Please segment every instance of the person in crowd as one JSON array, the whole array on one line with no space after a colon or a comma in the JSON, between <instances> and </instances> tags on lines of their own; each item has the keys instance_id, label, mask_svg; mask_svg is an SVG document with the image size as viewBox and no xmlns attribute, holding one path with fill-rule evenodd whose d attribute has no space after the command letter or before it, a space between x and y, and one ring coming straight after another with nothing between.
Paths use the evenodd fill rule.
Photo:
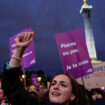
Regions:
<instances>
[{"instance_id":1,"label":"person in crowd","mask_svg":"<svg viewBox=\"0 0 105 105\"><path fill-rule=\"evenodd\" d=\"M105 98L103 90L102 90L99 88L93 88L92 90L91 88L90 95L91 100L90 105L105 105Z\"/></svg>"},{"instance_id":2,"label":"person in crowd","mask_svg":"<svg viewBox=\"0 0 105 105\"><path fill-rule=\"evenodd\" d=\"M33 84L31 84L28 89L28 92L36 99L38 97L38 93L39 91L37 87L38 86L36 86Z\"/></svg>"},{"instance_id":3,"label":"person in crowd","mask_svg":"<svg viewBox=\"0 0 105 105\"><path fill-rule=\"evenodd\" d=\"M10 105L10 103L8 101L7 97L6 97L2 88L0 88L0 105Z\"/></svg>"},{"instance_id":4,"label":"person in crowd","mask_svg":"<svg viewBox=\"0 0 105 105\"><path fill-rule=\"evenodd\" d=\"M8 101L7 97L6 97L1 85L2 79L2 73L0 76L0 105L11 105Z\"/></svg>"},{"instance_id":5,"label":"person in crowd","mask_svg":"<svg viewBox=\"0 0 105 105\"><path fill-rule=\"evenodd\" d=\"M60 73L56 75L52 78L51 84L49 88L49 98L51 102L55 102L59 104L60 103L64 103L65 101L65 104L63 105L89 105L88 102L88 100L86 94L81 87L74 78L74 76L73 78L70 74L66 73Z\"/></svg>"},{"instance_id":6,"label":"person in crowd","mask_svg":"<svg viewBox=\"0 0 105 105\"><path fill-rule=\"evenodd\" d=\"M28 91L31 92L35 92L35 93L39 91L39 90L36 85L32 84L31 86L30 84Z\"/></svg>"},{"instance_id":7,"label":"person in crowd","mask_svg":"<svg viewBox=\"0 0 105 105\"><path fill-rule=\"evenodd\" d=\"M0 105L2 102L3 101L7 99L5 95L3 90L2 89L1 87L0 90Z\"/></svg>"},{"instance_id":8,"label":"person in crowd","mask_svg":"<svg viewBox=\"0 0 105 105\"><path fill-rule=\"evenodd\" d=\"M40 101L32 97L24 88L19 79L20 72L21 70L21 65L20 67L22 57L25 50L29 45L32 41L34 37L34 33L32 32L24 32L20 34L16 37L16 48L9 62L4 67L4 72L2 84L2 87L5 92L6 95L8 99L11 103L13 105L40 105L38 104L45 105L88 105L88 101L84 102L83 100L85 99L85 95L81 95L84 93L81 93L81 89L78 83L77 82L70 74L66 73L62 73L55 75L51 82L48 93L48 100L42 100L44 101L40 103Z\"/></svg>"}]
</instances>

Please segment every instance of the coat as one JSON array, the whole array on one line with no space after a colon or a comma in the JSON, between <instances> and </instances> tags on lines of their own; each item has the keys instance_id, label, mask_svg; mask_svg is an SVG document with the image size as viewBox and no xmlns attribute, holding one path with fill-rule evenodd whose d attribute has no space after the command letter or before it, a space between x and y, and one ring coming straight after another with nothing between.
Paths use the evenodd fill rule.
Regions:
<instances>
[{"instance_id":1,"label":"coat","mask_svg":"<svg viewBox=\"0 0 105 105\"><path fill-rule=\"evenodd\" d=\"M48 101L44 101L40 103L37 99L33 98L31 94L28 94L30 93L26 91L20 81L19 76L21 71L21 67L18 67L12 68L8 70L6 68L6 64L4 67L4 73L2 83L2 87L4 91L6 96L7 96L9 102L13 105L54 105Z\"/></svg>"}]
</instances>

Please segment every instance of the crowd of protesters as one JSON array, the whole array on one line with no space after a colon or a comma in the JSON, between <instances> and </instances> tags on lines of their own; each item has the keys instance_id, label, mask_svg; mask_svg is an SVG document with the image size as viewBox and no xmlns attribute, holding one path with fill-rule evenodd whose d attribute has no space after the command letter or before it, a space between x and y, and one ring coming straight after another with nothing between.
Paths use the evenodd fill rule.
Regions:
<instances>
[{"instance_id":1,"label":"crowd of protesters","mask_svg":"<svg viewBox=\"0 0 105 105\"><path fill-rule=\"evenodd\" d=\"M19 34L16 39L16 48L9 62L4 67L4 72L3 76L2 81L1 80L2 85L0 88L0 99L1 105L41 105L105 105L105 101L104 92L100 89L99 88L93 89L89 91L82 85L81 85L76 81L74 77L67 73L60 73L56 75L48 82L47 89L42 91L35 84L31 84L28 89L25 89L23 85L22 85L19 77L21 70L21 61L23 54L25 50L29 45L32 41L34 37L34 32L24 32L20 34Z\"/></svg>"}]
</instances>

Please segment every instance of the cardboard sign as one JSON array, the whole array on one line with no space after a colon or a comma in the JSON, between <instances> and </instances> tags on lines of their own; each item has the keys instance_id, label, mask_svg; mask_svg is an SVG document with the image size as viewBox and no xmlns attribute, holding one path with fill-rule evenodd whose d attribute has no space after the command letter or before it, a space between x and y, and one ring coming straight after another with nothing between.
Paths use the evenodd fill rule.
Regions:
<instances>
[{"instance_id":1,"label":"cardboard sign","mask_svg":"<svg viewBox=\"0 0 105 105\"><path fill-rule=\"evenodd\" d=\"M87 49L85 40L82 30L76 30L74 31L66 32L62 33L58 33L55 35L59 51L63 66L64 70L64 72L70 73L71 74L76 78L81 77L85 75L89 74L93 72L93 70L90 58L89 57L88 51Z\"/></svg>"}]
</instances>

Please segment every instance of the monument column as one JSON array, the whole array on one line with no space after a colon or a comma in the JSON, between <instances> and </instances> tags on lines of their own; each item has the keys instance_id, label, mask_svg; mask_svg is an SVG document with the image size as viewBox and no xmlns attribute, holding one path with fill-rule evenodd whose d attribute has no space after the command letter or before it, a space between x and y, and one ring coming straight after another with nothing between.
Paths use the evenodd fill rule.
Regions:
<instances>
[{"instance_id":1,"label":"monument column","mask_svg":"<svg viewBox=\"0 0 105 105\"><path fill-rule=\"evenodd\" d=\"M88 50L89 55L92 61L93 60L97 60L97 57L96 52L94 39L92 27L91 22L91 18L90 20L91 16L91 13L90 15L92 7L92 6L87 4L86 1L87 0L84 0L84 4L82 6L80 10L80 13L82 13L84 18L84 22L85 32L86 43Z\"/></svg>"}]
</instances>

